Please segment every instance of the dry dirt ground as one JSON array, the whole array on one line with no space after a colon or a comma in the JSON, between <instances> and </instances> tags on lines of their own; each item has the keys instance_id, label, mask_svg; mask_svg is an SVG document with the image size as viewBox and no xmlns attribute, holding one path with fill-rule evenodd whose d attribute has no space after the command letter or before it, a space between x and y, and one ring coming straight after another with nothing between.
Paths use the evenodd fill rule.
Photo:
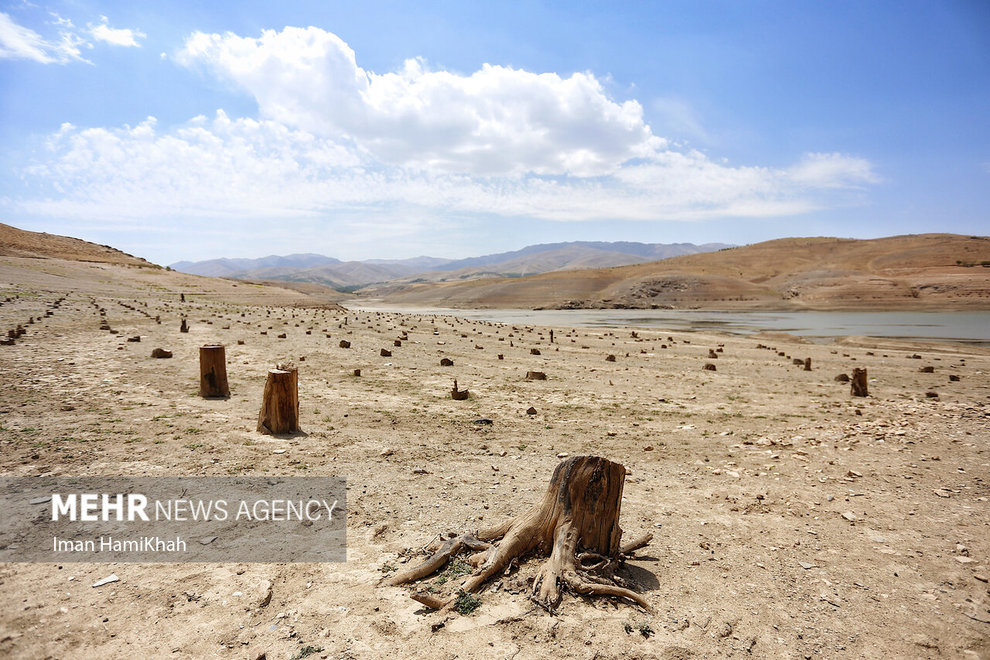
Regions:
<instances>
[{"instance_id":1,"label":"dry dirt ground","mask_svg":"<svg viewBox=\"0 0 990 660\"><path fill-rule=\"evenodd\" d=\"M0 346L0 454L3 475L339 475L348 479L348 561L340 564L0 564L0 656L15 658L432 658L990 658L990 533L990 353L973 347L845 340L831 345L806 344L787 336L737 337L653 330L556 328L553 345L547 329L418 316L277 306L278 297L233 300L201 283L179 302L177 278L149 285L25 277L23 265L10 262L0 278L0 331L22 324L27 331L13 346ZM532 606L524 589L541 562L530 558L480 594L481 606L469 615L430 613L408 597L408 588L380 586L382 578L409 565L438 533L474 529L519 513L538 500L563 452L606 456L628 468L620 518L627 539L652 530L654 539L622 572L653 606L652 614L625 602L567 595L555 615ZM287 359L299 366L302 435L272 438L254 431L267 368ZM231 399L206 401L198 396L198 346L225 343ZM868 367L870 397L854 399L835 375ZM450 400L452 379L472 393L467 401ZM174 351L171 359L149 358L156 346ZM113 572L120 581L96 588L90 585ZM547 381L524 380L529 370L545 371ZM190 332L179 334L180 317L189 318ZM810 356L812 372L792 363Z\"/></svg>"}]
</instances>

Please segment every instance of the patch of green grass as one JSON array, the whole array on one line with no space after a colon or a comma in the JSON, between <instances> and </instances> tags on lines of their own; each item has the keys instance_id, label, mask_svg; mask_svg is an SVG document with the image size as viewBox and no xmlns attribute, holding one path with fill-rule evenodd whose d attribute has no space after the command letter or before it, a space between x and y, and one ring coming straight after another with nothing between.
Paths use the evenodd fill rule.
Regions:
<instances>
[{"instance_id":1,"label":"patch of green grass","mask_svg":"<svg viewBox=\"0 0 990 660\"><path fill-rule=\"evenodd\" d=\"M300 660L316 653L320 653L324 650L323 647L318 646L306 645L299 650L296 654L292 656L290 660Z\"/></svg>"},{"instance_id":2,"label":"patch of green grass","mask_svg":"<svg viewBox=\"0 0 990 660\"><path fill-rule=\"evenodd\" d=\"M198 449L204 445L201 443L191 443L183 445L183 447L192 450Z\"/></svg>"},{"instance_id":3,"label":"patch of green grass","mask_svg":"<svg viewBox=\"0 0 990 660\"><path fill-rule=\"evenodd\" d=\"M467 563L460 560L455 560L448 565L444 571L440 574L436 580L436 584L441 585L447 582L472 573L474 569Z\"/></svg>"},{"instance_id":4,"label":"patch of green grass","mask_svg":"<svg viewBox=\"0 0 990 660\"><path fill-rule=\"evenodd\" d=\"M142 438L138 437L136 437L129 439L125 440L125 444L130 444L140 442L142 442Z\"/></svg>"},{"instance_id":5,"label":"patch of green grass","mask_svg":"<svg viewBox=\"0 0 990 660\"><path fill-rule=\"evenodd\" d=\"M470 614L478 608L481 604L481 600L473 595L460 590L454 604L455 609L462 615L466 615Z\"/></svg>"}]
</instances>

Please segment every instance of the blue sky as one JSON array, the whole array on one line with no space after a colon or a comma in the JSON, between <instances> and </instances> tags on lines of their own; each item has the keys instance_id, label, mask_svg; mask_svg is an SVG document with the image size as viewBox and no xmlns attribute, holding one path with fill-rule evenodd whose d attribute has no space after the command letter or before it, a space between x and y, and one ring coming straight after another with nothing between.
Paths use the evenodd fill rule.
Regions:
<instances>
[{"instance_id":1,"label":"blue sky","mask_svg":"<svg viewBox=\"0 0 990 660\"><path fill-rule=\"evenodd\" d=\"M501 2L115 2L38 0L0 3L0 220L26 229L78 236L167 264L180 260L316 252L344 259L470 256L565 240L749 243L785 236L869 237L938 231L986 235L990 222L990 4L982 0L930 2Z\"/></svg>"}]
</instances>

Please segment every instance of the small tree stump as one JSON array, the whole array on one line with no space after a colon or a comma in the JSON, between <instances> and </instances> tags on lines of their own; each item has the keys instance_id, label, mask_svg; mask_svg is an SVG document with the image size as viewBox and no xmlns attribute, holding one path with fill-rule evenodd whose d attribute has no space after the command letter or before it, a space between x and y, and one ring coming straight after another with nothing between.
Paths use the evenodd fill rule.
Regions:
<instances>
[{"instance_id":1,"label":"small tree stump","mask_svg":"<svg viewBox=\"0 0 990 660\"><path fill-rule=\"evenodd\" d=\"M188 323L187 325L187 321L184 317L182 320L181 318L180 332L183 333L187 333L189 330Z\"/></svg>"},{"instance_id":2,"label":"small tree stump","mask_svg":"<svg viewBox=\"0 0 990 660\"><path fill-rule=\"evenodd\" d=\"M849 382L850 380L849 376L844 373L842 373L835 376L834 381L839 382Z\"/></svg>"},{"instance_id":3,"label":"small tree stump","mask_svg":"<svg viewBox=\"0 0 990 660\"><path fill-rule=\"evenodd\" d=\"M151 357L160 359L172 357L172 352L161 348L155 348L151 353Z\"/></svg>"},{"instance_id":4,"label":"small tree stump","mask_svg":"<svg viewBox=\"0 0 990 660\"><path fill-rule=\"evenodd\" d=\"M616 361L616 357L614 354L610 354L606 356L605 361L608 362L614 362Z\"/></svg>"},{"instance_id":5,"label":"small tree stump","mask_svg":"<svg viewBox=\"0 0 990 660\"><path fill-rule=\"evenodd\" d=\"M442 358L440 361L440 366L453 366L454 364L453 360L452 360L448 358Z\"/></svg>"},{"instance_id":6,"label":"small tree stump","mask_svg":"<svg viewBox=\"0 0 990 660\"><path fill-rule=\"evenodd\" d=\"M812 371L811 364L811 358L809 357L804 360L804 371Z\"/></svg>"},{"instance_id":7,"label":"small tree stump","mask_svg":"<svg viewBox=\"0 0 990 660\"><path fill-rule=\"evenodd\" d=\"M269 370L264 389L262 406L259 416L257 430L262 433L273 435L293 433L299 431L298 371L294 366Z\"/></svg>"},{"instance_id":8,"label":"small tree stump","mask_svg":"<svg viewBox=\"0 0 990 660\"><path fill-rule=\"evenodd\" d=\"M351 344L349 341L345 340L340 340L339 345L340 348L350 348Z\"/></svg>"},{"instance_id":9,"label":"small tree stump","mask_svg":"<svg viewBox=\"0 0 990 660\"><path fill-rule=\"evenodd\" d=\"M541 351L539 349L533 348L530 350L530 354L535 355L541 355ZM510 344L511 346L511 341Z\"/></svg>"},{"instance_id":10,"label":"small tree stump","mask_svg":"<svg viewBox=\"0 0 990 660\"><path fill-rule=\"evenodd\" d=\"M526 380L546 380L547 378L545 372L537 371L529 371L526 375Z\"/></svg>"},{"instance_id":11,"label":"small tree stump","mask_svg":"<svg viewBox=\"0 0 990 660\"><path fill-rule=\"evenodd\" d=\"M225 347L221 345L207 345L200 347L199 351L200 369L200 396L206 398L225 398L230 396L225 360Z\"/></svg>"},{"instance_id":12,"label":"small tree stump","mask_svg":"<svg viewBox=\"0 0 990 660\"><path fill-rule=\"evenodd\" d=\"M468 399L469 394L469 390L459 390L457 382L455 378L451 394L451 398L454 400L464 400Z\"/></svg>"},{"instance_id":13,"label":"small tree stump","mask_svg":"<svg viewBox=\"0 0 990 660\"><path fill-rule=\"evenodd\" d=\"M712 371L716 371L717 369L715 364L711 363L707 363L703 366L703 370Z\"/></svg>"},{"instance_id":14,"label":"small tree stump","mask_svg":"<svg viewBox=\"0 0 990 660\"><path fill-rule=\"evenodd\" d=\"M851 385L851 396L865 397L868 396L867 369L863 368L854 368L852 372L852 376L850 381Z\"/></svg>"}]
</instances>

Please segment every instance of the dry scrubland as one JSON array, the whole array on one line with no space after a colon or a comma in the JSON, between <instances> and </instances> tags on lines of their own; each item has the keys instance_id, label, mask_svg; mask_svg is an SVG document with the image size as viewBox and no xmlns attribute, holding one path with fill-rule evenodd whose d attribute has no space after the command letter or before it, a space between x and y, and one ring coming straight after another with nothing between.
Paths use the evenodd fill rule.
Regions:
<instances>
[{"instance_id":1,"label":"dry scrubland","mask_svg":"<svg viewBox=\"0 0 990 660\"><path fill-rule=\"evenodd\" d=\"M738 338L700 333L556 328L554 345L546 329L419 316L306 308L303 294L135 268L0 258L0 329L26 328L13 346L0 346L0 443L4 475L343 475L348 479L348 562L341 564L7 564L0 566L0 656L23 658L167 657L172 658L408 657L451 658L682 658L989 657L990 493L990 354L977 348L852 340L818 346L785 336ZM482 593L480 607L469 615L430 613L408 597L409 589L379 585L393 570L407 568L436 533L476 528L518 514L538 500L563 453L600 455L627 466L621 521L628 539L652 530L655 539L622 572L654 608L650 614L628 603L567 595L555 616L531 605L525 590L540 561L525 561ZM298 365L303 435L270 438L255 431L266 369L283 360ZM226 344L231 399L198 398L197 347L214 341ZM871 397L855 400L835 375L868 367ZM466 402L449 399L453 378L472 393ZM121 581L94 589L92 583L113 572ZM173 351L172 359L151 359L156 346ZM532 369L547 373L545 382L524 379ZM811 357L810 373L792 362ZM189 319L190 332L179 334L181 317Z\"/></svg>"}]
</instances>

